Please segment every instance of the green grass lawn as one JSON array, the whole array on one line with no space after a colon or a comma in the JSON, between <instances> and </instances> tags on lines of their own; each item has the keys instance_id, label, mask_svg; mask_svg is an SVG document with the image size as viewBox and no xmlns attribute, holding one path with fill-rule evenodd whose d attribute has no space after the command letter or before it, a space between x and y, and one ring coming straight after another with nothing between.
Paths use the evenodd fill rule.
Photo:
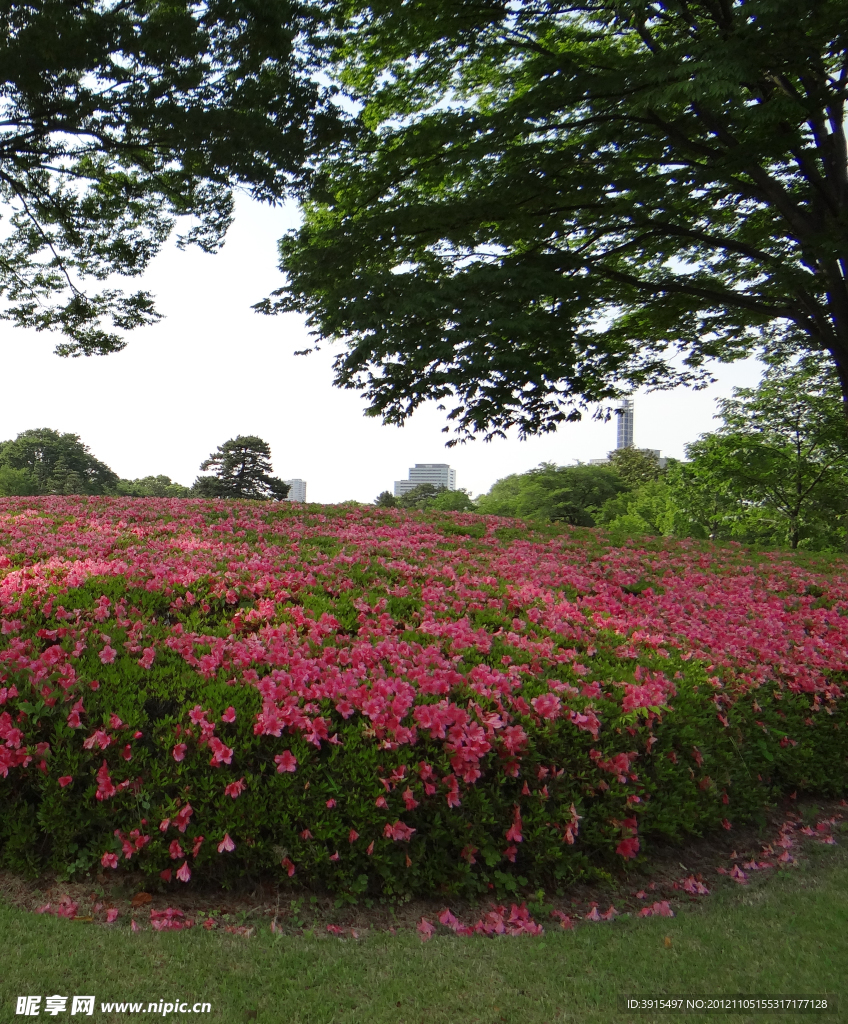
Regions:
<instances>
[{"instance_id":1,"label":"green grass lawn","mask_svg":"<svg viewBox=\"0 0 848 1024\"><path fill-rule=\"evenodd\" d=\"M15 1013L18 995L94 994L96 1021L150 1020L152 1014L102 1013L102 1001L209 1001L212 1007L200 1020L237 1024L253 1021L271 1024L454 1024L460 1022L523 1024L673 1020L677 1014L632 1013L618 1008L619 995L739 994L838 995L843 1004L828 1020L848 1016L848 855L843 847L811 846L801 866L744 887L722 890L671 918L619 919L609 924L584 924L567 933L549 925L545 937L467 938L440 935L423 944L413 932L369 933L361 941L314 935L273 936L266 925L251 939L196 928L186 932L153 933L38 916L0 904L0 935L3 951L0 1022L26 1020ZM685 1020L786 1021L800 1019L801 1014L689 1014ZM171 1013L164 1020L190 1020L197 1015ZM66 1013L48 1019L83 1020Z\"/></svg>"}]
</instances>

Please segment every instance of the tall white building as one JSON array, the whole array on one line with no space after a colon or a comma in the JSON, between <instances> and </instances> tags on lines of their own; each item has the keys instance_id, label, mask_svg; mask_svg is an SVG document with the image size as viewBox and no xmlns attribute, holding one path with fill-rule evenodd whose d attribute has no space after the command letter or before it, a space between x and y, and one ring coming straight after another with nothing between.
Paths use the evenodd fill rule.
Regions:
<instances>
[{"instance_id":1,"label":"tall white building","mask_svg":"<svg viewBox=\"0 0 848 1024\"><path fill-rule=\"evenodd\" d=\"M302 502L306 502L306 481L298 478L290 479L284 481L289 487L289 491L286 500Z\"/></svg>"},{"instance_id":2,"label":"tall white building","mask_svg":"<svg viewBox=\"0 0 848 1024\"><path fill-rule=\"evenodd\" d=\"M437 487L443 487L451 491L456 490L456 471L447 464L417 464L409 469L409 479L394 482L394 497L400 497L421 484L431 484Z\"/></svg>"}]
</instances>

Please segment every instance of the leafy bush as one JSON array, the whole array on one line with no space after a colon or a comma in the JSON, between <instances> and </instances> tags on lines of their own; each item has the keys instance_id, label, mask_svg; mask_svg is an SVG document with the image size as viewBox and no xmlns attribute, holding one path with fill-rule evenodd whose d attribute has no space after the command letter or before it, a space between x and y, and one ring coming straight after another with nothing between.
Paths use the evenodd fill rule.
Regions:
<instances>
[{"instance_id":1,"label":"leafy bush","mask_svg":"<svg viewBox=\"0 0 848 1024\"><path fill-rule=\"evenodd\" d=\"M84 498L6 499L0 507L0 859L15 870L74 872L138 867L169 885L267 874L326 887L351 901L365 893L506 892L610 871L650 852L652 842L740 823L786 791L844 792L848 770L845 683L848 666L848 582L844 562L800 567L790 555L769 555L754 565L746 551L658 539L614 548L594 531L547 526L544 531L494 517L227 501Z\"/></svg>"}]
</instances>

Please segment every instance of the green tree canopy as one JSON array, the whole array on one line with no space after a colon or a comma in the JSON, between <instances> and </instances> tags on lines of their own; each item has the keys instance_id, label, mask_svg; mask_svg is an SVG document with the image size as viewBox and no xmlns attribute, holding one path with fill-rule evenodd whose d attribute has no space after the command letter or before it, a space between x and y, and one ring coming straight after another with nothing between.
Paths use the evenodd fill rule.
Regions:
<instances>
[{"instance_id":1,"label":"green tree canopy","mask_svg":"<svg viewBox=\"0 0 848 1024\"><path fill-rule=\"evenodd\" d=\"M335 383L364 392L370 414L399 425L430 398L449 403L457 441L480 434L492 437L515 425L522 436L548 431L642 385L661 387L704 382L706 360L739 358L763 347L785 357L800 351L827 351L848 400L848 174L846 140L848 21L843 0L707 0L551 2L547 0L423 0L416 4L350 0L346 48L338 51L338 76L361 109L353 139L322 154L302 226L280 242L284 286L257 309L304 312L318 340L344 338L347 347L335 360Z\"/></svg>"},{"instance_id":2,"label":"green tree canopy","mask_svg":"<svg viewBox=\"0 0 848 1024\"><path fill-rule=\"evenodd\" d=\"M134 480L120 479L117 484L116 489L117 494L121 496L140 497L187 497L191 495L191 488L179 484L171 480L168 476L159 474L155 476L151 475L143 478L138 478Z\"/></svg>"},{"instance_id":3,"label":"green tree canopy","mask_svg":"<svg viewBox=\"0 0 848 1024\"><path fill-rule=\"evenodd\" d=\"M389 491L385 490L378 495L373 504L378 507L392 508L397 506L397 500L393 494Z\"/></svg>"},{"instance_id":4,"label":"green tree canopy","mask_svg":"<svg viewBox=\"0 0 848 1024\"><path fill-rule=\"evenodd\" d=\"M278 478L270 475L272 469L270 445L259 437L239 435L219 446L200 466L201 471L214 470L214 475L207 477L197 477L193 489L195 494L202 497L224 497L248 499L285 499L290 487Z\"/></svg>"},{"instance_id":5,"label":"green tree canopy","mask_svg":"<svg viewBox=\"0 0 848 1024\"><path fill-rule=\"evenodd\" d=\"M691 534L690 524L679 508L676 491L663 476L641 481L628 490L605 502L595 516L597 524L623 534L650 534L668 536L685 536Z\"/></svg>"},{"instance_id":6,"label":"green tree canopy","mask_svg":"<svg viewBox=\"0 0 848 1024\"><path fill-rule=\"evenodd\" d=\"M0 442L0 490L10 494L103 494L113 492L118 480L117 475L107 466L92 455L88 447L74 434L59 432L48 428L25 430L13 440Z\"/></svg>"},{"instance_id":7,"label":"green tree canopy","mask_svg":"<svg viewBox=\"0 0 848 1024\"><path fill-rule=\"evenodd\" d=\"M629 487L613 468L605 466L582 465L559 467L551 463L543 463L538 467L522 474L513 474L496 482L488 493L479 497L475 506L480 513L562 521L580 526L595 526L595 516L604 503Z\"/></svg>"},{"instance_id":8,"label":"green tree canopy","mask_svg":"<svg viewBox=\"0 0 848 1024\"><path fill-rule=\"evenodd\" d=\"M477 505L467 490L463 488L452 490L443 487L427 505L427 508L440 511L477 511Z\"/></svg>"},{"instance_id":9,"label":"green tree canopy","mask_svg":"<svg viewBox=\"0 0 848 1024\"><path fill-rule=\"evenodd\" d=\"M120 332L158 319L148 292L127 295L112 286L88 295L83 282L141 274L169 236L178 218L187 219L178 244L196 244L206 251L219 249L232 216L234 187L245 189L258 199L273 202L292 190L317 147L336 136L339 122L326 90L317 87L302 39L319 38L319 4L296 0L32 0L26 4L1 0L0 5L0 62L3 72L0 130L0 200L10 218L0 240L0 294L6 301L0 315L21 325L61 331L66 337L56 350L63 355L114 351L124 346Z\"/></svg>"},{"instance_id":10,"label":"green tree canopy","mask_svg":"<svg viewBox=\"0 0 848 1024\"><path fill-rule=\"evenodd\" d=\"M706 435L686 448L690 462L681 467L677 501L697 519L707 519L711 536L720 530L797 546L802 540L844 533L848 508L848 426L843 416L839 385L830 365L821 358L808 357L792 365L771 365L757 389L734 389L734 397L719 402L723 425L715 434Z\"/></svg>"},{"instance_id":11,"label":"green tree canopy","mask_svg":"<svg viewBox=\"0 0 848 1024\"><path fill-rule=\"evenodd\" d=\"M609 453L608 457L611 465L626 483L632 486L658 479L663 473L658 456L650 449L638 449L632 446L617 449Z\"/></svg>"}]
</instances>

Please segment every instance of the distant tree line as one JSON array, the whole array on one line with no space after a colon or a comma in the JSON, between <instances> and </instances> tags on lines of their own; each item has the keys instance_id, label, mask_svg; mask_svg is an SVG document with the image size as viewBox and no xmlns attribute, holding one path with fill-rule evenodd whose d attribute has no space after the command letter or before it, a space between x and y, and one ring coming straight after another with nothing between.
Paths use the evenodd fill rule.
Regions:
<instances>
[{"instance_id":1,"label":"distant tree line","mask_svg":"<svg viewBox=\"0 0 848 1024\"><path fill-rule=\"evenodd\" d=\"M426 483L415 486L399 497L388 491L382 492L375 500L374 504L380 507L427 510L452 511L477 511L477 506L466 489L450 490L444 487Z\"/></svg>"},{"instance_id":2,"label":"distant tree line","mask_svg":"<svg viewBox=\"0 0 848 1024\"><path fill-rule=\"evenodd\" d=\"M686 446L687 461L668 460L663 466L653 451L627 448L611 452L606 463L560 466L550 463L498 480L487 493L472 499L468 493L422 484L397 497L386 490L375 499L376 506L408 509L473 511L484 514L564 522L575 526L604 528L620 536L647 534L744 542L764 546L842 550L848 541L848 434L837 377L824 357L807 355L790 364L772 360L757 388L735 389L733 398L719 401L719 428Z\"/></svg>"},{"instance_id":3,"label":"distant tree line","mask_svg":"<svg viewBox=\"0 0 848 1024\"><path fill-rule=\"evenodd\" d=\"M24 431L13 440L0 442L0 496L69 495L100 495L142 497L225 497L247 499L285 499L289 490L288 485L272 474L270 446L259 437L241 435L227 441L200 464L201 471L213 470L211 475L198 476L191 488L172 481L167 475L148 476L132 480L119 478L106 464L97 459L77 435L42 428Z\"/></svg>"},{"instance_id":4,"label":"distant tree line","mask_svg":"<svg viewBox=\"0 0 848 1024\"><path fill-rule=\"evenodd\" d=\"M769 366L756 389L735 389L733 398L719 401L720 427L686 447L687 461L669 460L662 469L654 453L632 448L612 452L607 465L556 466L547 462L528 472L503 478L476 501L477 512L557 520L580 526L601 526L620 534L648 534L738 541L760 545L818 549L844 549L848 535L848 435L837 377L822 357L807 356L789 365L776 361Z\"/></svg>"}]
</instances>

